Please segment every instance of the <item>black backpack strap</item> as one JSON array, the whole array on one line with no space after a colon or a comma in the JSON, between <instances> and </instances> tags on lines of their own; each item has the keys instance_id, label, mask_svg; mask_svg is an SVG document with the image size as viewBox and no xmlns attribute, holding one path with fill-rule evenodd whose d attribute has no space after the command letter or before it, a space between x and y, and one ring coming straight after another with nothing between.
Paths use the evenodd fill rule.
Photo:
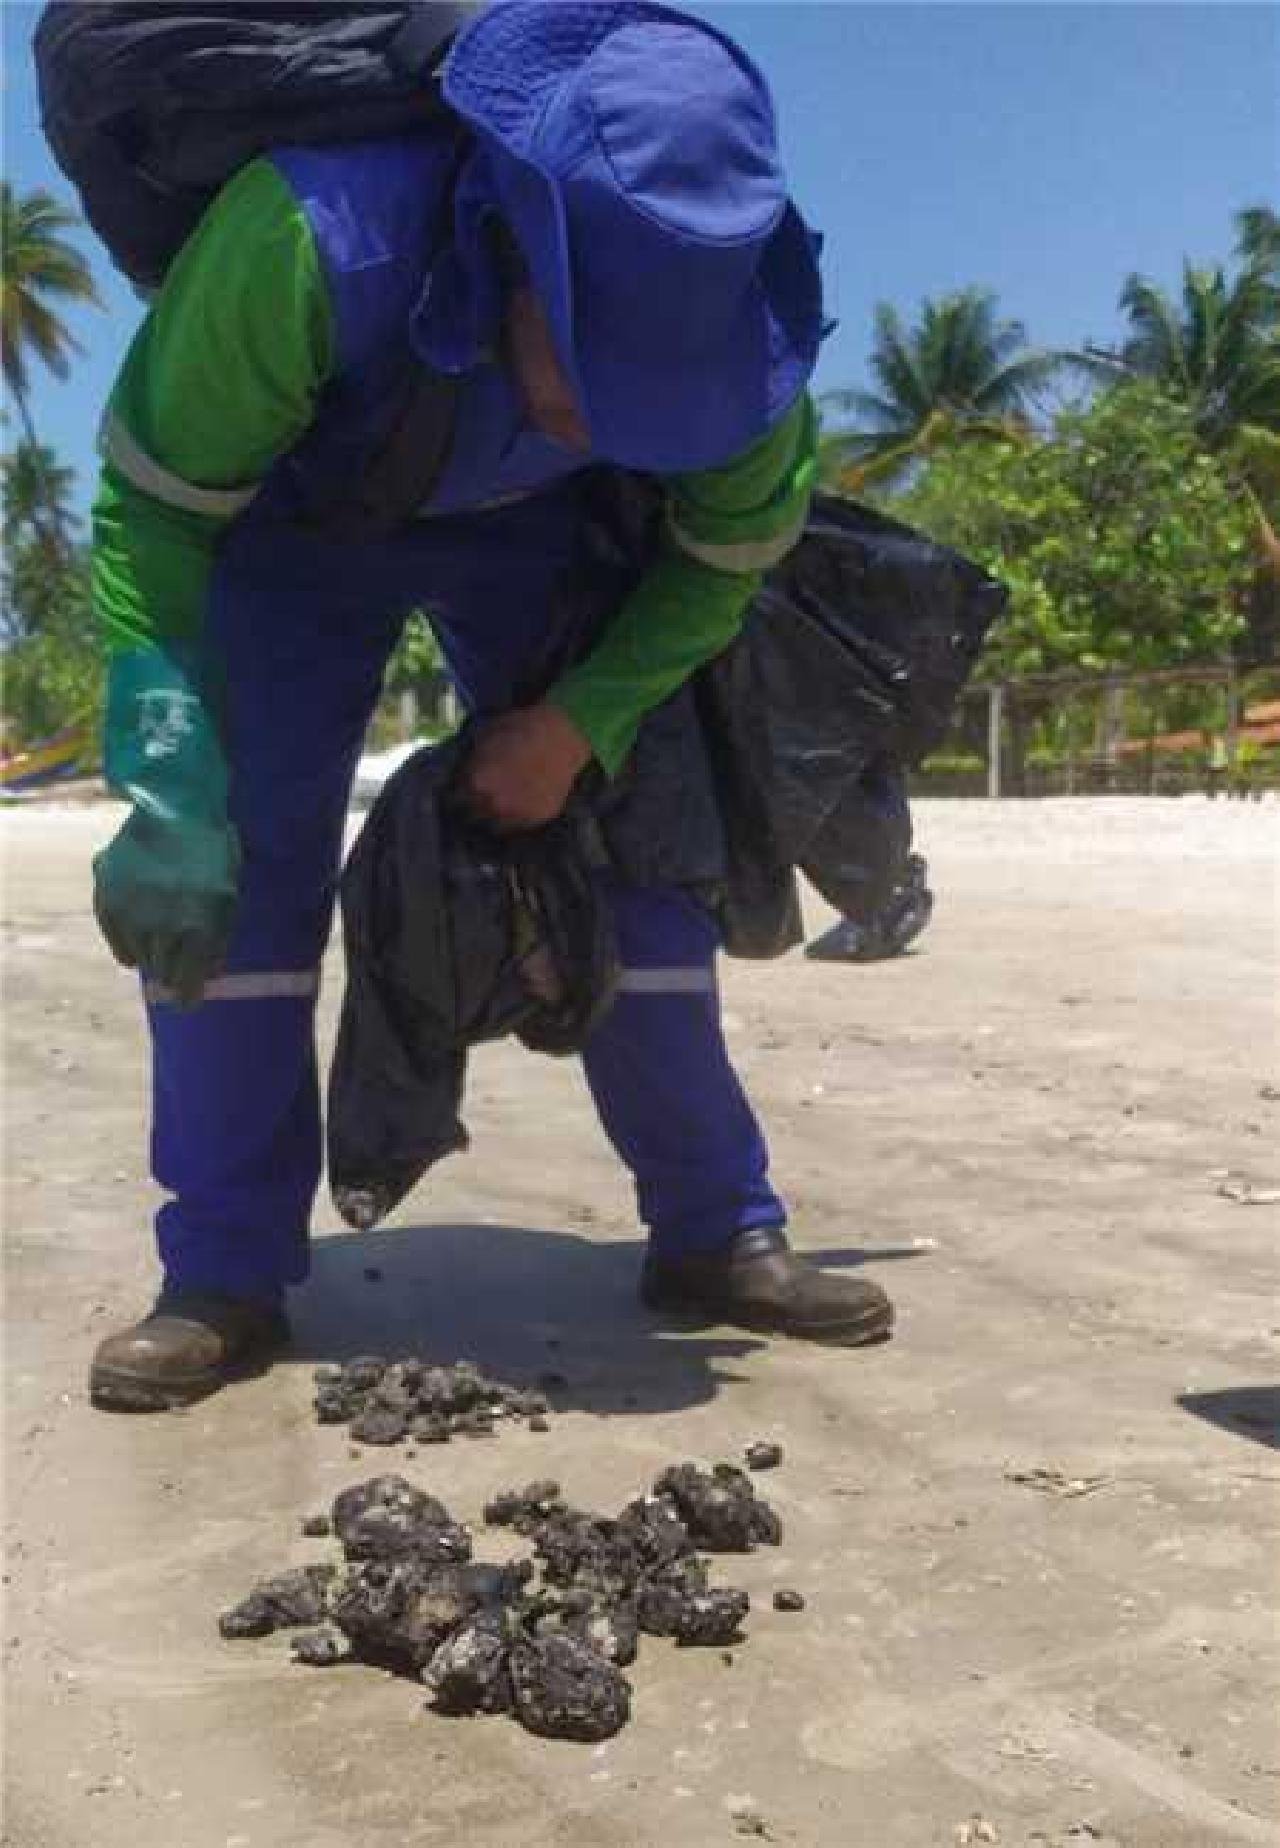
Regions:
<instances>
[{"instance_id":1,"label":"black backpack strap","mask_svg":"<svg viewBox=\"0 0 1280 1848\"><path fill-rule=\"evenodd\" d=\"M358 482L344 486L337 495L313 501L302 523L348 542L366 542L389 537L422 511L437 488L452 450L461 388L461 379L432 370L414 356L406 365L393 417L377 450L371 455Z\"/></svg>"},{"instance_id":2,"label":"black backpack strap","mask_svg":"<svg viewBox=\"0 0 1280 1848\"><path fill-rule=\"evenodd\" d=\"M435 74L439 69L455 34L477 10L478 0L457 0L457 2L425 5L414 8L403 25L388 42L385 51L388 64L409 80Z\"/></svg>"}]
</instances>

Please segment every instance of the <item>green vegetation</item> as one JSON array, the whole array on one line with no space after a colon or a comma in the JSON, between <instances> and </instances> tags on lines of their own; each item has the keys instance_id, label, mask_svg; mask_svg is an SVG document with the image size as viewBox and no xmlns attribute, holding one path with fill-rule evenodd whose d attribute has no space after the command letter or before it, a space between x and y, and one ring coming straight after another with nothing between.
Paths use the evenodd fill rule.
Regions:
<instances>
[{"instance_id":1,"label":"green vegetation","mask_svg":"<svg viewBox=\"0 0 1280 1848\"><path fill-rule=\"evenodd\" d=\"M75 475L37 440L30 404L30 361L36 358L57 377L66 377L78 347L59 312L63 307L100 304L87 261L62 235L79 224L78 216L42 191L18 198L7 183L0 184L0 365L24 435L3 460L2 497L3 568L0 578L0 643L3 647L3 728L5 745L24 745L70 726L94 721L100 704L103 677L91 608L87 562L71 506Z\"/></svg>"},{"instance_id":2,"label":"green vegetation","mask_svg":"<svg viewBox=\"0 0 1280 1848\"><path fill-rule=\"evenodd\" d=\"M1011 587L1011 610L988 647L983 670L992 679L1055 671L1140 670L1222 659L1244 628L1243 600L1251 575L1250 514L1223 464L1199 443L1190 410L1154 384L1132 381L1103 394L1089 408L1060 413L1050 439L1027 446L1002 440L959 446L935 457L913 486L893 502L895 514L974 557Z\"/></svg>"},{"instance_id":3,"label":"green vegetation","mask_svg":"<svg viewBox=\"0 0 1280 1848\"><path fill-rule=\"evenodd\" d=\"M371 729L371 743L375 749L403 741L408 737L439 738L448 728L443 714L448 681L441 652L426 612L418 609L410 614L384 674L384 697Z\"/></svg>"},{"instance_id":4,"label":"green vegetation","mask_svg":"<svg viewBox=\"0 0 1280 1848\"><path fill-rule=\"evenodd\" d=\"M0 528L3 534L3 567L0 573L0 644L3 648L3 724L6 745L23 746L75 725L85 725L87 739L93 738L103 696L104 664L92 611L88 560L70 504L74 472L58 464L51 451L23 443L0 462Z\"/></svg>"}]
</instances>

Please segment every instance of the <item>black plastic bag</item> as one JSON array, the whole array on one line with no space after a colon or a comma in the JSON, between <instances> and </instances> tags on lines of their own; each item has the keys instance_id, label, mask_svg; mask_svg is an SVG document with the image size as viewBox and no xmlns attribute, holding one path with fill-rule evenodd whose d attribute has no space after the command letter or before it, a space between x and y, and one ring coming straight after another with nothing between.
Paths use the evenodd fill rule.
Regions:
<instances>
[{"instance_id":1,"label":"black plastic bag","mask_svg":"<svg viewBox=\"0 0 1280 1848\"><path fill-rule=\"evenodd\" d=\"M220 187L245 163L274 146L342 142L409 132L448 118L435 76L444 46L473 9L461 3L337 3L319 0L54 0L42 12L33 41L43 124L53 157L78 191L85 215L120 268L139 288L154 289Z\"/></svg>"},{"instance_id":2,"label":"black plastic bag","mask_svg":"<svg viewBox=\"0 0 1280 1848\"><path fill-rule=\"evenodd\" d=\"M340 886L348 977L328 1090L328 1153L331 1195L347 1223L366 1229L385 1216L435 1162L468 1143L460 1112L468 1046L514 1033L535 1050L566 1054L580 1049L616 991L617 965L611 918L594 879L578 821L570 817L528 836L498 837L470 821L450 795L470 740L465 735L417 753L395 773L381 793L350 856Z\"/></svg>"},{"instance_id":3,"label":"black plastic bag","mask_svg":"<svg viewBox=\"0 0 1280 1848\"><path fill-rule=\"evenodd\" d=\"M698 698L726 833L729 868L723 902L726 946L732 955L769 956L799 940L798 925L787 922L787 891L794 897L794 868L803 872L827 901L849 918L870 918L884 906L905 870L912 839L903 777L941 741L988 630L1008 602L1006 590L972 562L895 522L856 504L818 495L803 540L763 584L737 642L699 675Z\"/></svg>"}]
</instances>

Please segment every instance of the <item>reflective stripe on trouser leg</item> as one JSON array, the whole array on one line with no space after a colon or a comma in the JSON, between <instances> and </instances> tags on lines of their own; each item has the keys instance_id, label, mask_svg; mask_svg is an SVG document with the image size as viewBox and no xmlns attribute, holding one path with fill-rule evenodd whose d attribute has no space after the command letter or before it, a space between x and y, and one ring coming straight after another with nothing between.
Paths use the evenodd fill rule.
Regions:
<instances>
[{"instance_id":1,"label":"reflective stripe on trouser leg","mask_svg":"<svg viewBox=\"0 0 1280 1848\"><path fill-rule=\"evenodd\" d=\"M584 1068L603 1127L635 1178L640 1216L650 1230L655 1247L673 1254L714 1249L749 1227L784 1224L785 1208L768 1181L768 1148L724 1045L714 964L718 938L713 920L704 908L678 890L628 888L609 881L624 972L617 1001L584 1052Z\"/></svg>"}]
</instances>

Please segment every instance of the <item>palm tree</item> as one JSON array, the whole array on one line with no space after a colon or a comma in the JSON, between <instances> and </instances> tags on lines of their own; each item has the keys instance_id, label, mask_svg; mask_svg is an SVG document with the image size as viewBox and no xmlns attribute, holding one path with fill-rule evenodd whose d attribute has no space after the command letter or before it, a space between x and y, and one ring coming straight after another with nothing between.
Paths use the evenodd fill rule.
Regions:
<instances>
[{"instance_id":1,"label":"palm tree","mask_svg":"<svg viewBox=\"0 0 1280 1848\"><path fill-rule=\"evenodd\" d=\"M14 450L0 458L0 535L9 548L32 530L39 535L42 513L47 513L62 533L70 533L78 524L73 505L76 471L70 466L59 463L53 450L43 446L35 448L25 439Z\"/></svg>"},{"instance_id":2,"label":"palm tree","mask_svg":"<svg viewBox=\"0 0 1280 1848\"><path fill-rule=\"evenodd\" d=\"M1205 443L1216 451L1226 448L1243 426L1254 425L1280 432L1280 347L1275 326L1274 289L1261 265L1248 264L1230 281L1222 267L1202 268L1187 264L1184 270L1180 302L1143 276L1131 276L1122 291L1121 306L1129 318L1130 333L1117 359L1119 371L1153 379L1190 405Z\"/></svg>"},{"instance_id":3,"label":"palm tree","mask_svg":"<svg viewBox=\"0 0 1280 1848\"><path fill-rule=\"evenodd\" d=\"M1262 268L1265 273L1274 279L1280 272L1280 215L1268 206L1254 206L1237 213L1238 255L1244 264Z\"/></svg>"},{"instance_id":4,"label":"palm tree","mask_svg":"<svg viewBox=\"0 0 1280 1848\"><path fill-rule=\"evenodd\" d=\"M86 260L61 234L80 222L76 213L42 190L18 197L7 182L0 184L0 366L15 403L34 466L38 473L42 457L30 408L28 358L33 354L60 379L68 375L71 355L80 349L57 311L65 304L102 305ZM45 535L61 546L63 538L52 493L45 494Z\"/></svg>"},{"instance_id":5,"label":"palm tree","mask_svg":"<svg viewBox=\"0 0 1280 1848\"><path fill-rule=\"evenodd\" d=\"M1225 267L1184 264L1181 292L1177 299L1140 274L1129 277L1120 299L1129 321L1129 337L1117 353L1091 348L1082 358L1096 378L1150 377L1190 406L1203 442L1226 460L1254 517L1260 572L1252 594L1251 634L1257 638L1275 627L1273 608L1280 604L1280 310L1280 217L1268 207L1258 205L1236 215L1238 268L1230 277Z\"/></svg>"},{"instance_id":6,"label":"palm tree","mask_svg":"<svg viewBox=\"0 0 1280 1848\"><path fill-rule=\"evenodd\" d=\"M77 546L78 517L73 506L76 470L58 462L52 449L35 450L24 440L0 458L0 647L59 626L62 610L85 574L86 563Z\"/></svg>"},{"instance_id":7,"label":"palm tree","mask_svg":"<svg viewBox=\"0 0 1280 1848\"><path fill-rule=\"evenodd\" d=\"M1023 324L998 318L994 292L973 287L923 305L917 325L907 328L893 306L877 306L871 368L878 390L828 393L823 403L853 420L824 437L822 457L825 470L846 490L901 478L925 455L956 440L1031 440L1032 418L1044 392L1067 362L1062 355L1029 349Z\"/></svg>"},{"instance_id":8,"label":"palm tree","mask_svg":"<svg viewBox=\"0 0 1280 1848\"><path fill-rule=\"evenodd\" d=\"M1130 275L1120 303L1129 316L1129 339L1112 361L1112 369L1157 380L1192 407L1203 441L1236 468L1260 518L1261 547L1275 570L1280 563L1280 542L1273 531L1280 502L1280 218L1263 204L1237 214L1239 270L1229 278L1221 263L1207 269L1184 263L1180 302L1140 275Z\"/></svg>"},{"instance_id":9,"label":"palm tree","mask_svg":"<svg viewBox=\"0 0 1280 1848\"><path fill-rule=\"evenodd\" d=\"M1222 265L1207 267L1184 263L1181 292L1177 299L1141 274L1130 275L1119 300L1129 322L1129 336L1117 352L1091 346L1076 359L1097 379L1110 382L1129 375L1153 379L1192 408L1203 440L1216 451L1229 451L1244 430L1280 433L1280 216L1261 205L1237 214L1239 270L1230 278Z\"/></svg>"}]
</instances>

